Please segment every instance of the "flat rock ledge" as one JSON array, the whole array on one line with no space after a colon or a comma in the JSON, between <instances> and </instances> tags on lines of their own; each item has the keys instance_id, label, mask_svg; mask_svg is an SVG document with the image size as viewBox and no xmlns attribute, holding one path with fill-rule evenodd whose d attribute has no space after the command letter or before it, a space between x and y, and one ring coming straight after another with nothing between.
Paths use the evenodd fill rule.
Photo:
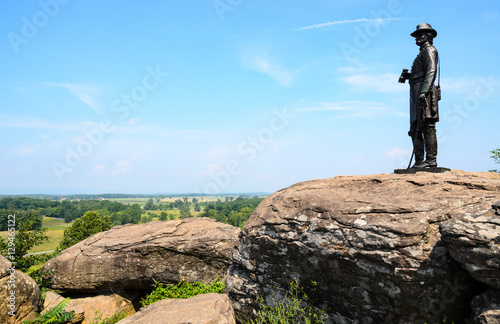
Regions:
<instances>
[{"instance_id":1,"label":"flat rock ledge","mask_svg":"<svg viewBox=\"0 0 500 324\"><path fill-rule=\"evenodd\" d=\"M195 296L188 299L168 299L162 300L147 306L135 314L118 322L118 324L136 324L153 323L176 324L182 323L211 324L236 324L233 307L227 295L223 294L210 293L202 295Z\"/></svg>"},{"instance_id":2,"label":"flat rock ledge","mask_svg":"<svg viewBox=\"0 0 500 324\"><path fill-rule=\"evenodd\" d=\"M477 283L450 255L441 240L439 225L461 213L473 214L491 209L492 204L500 199L500 174L488 173L472 173L453 170L446 173L385 174L364 176L346 176L303 182L281 190L268 197L259 205L242 230L234 252L234 261L229 269L226 281L226 291L233 303L238 323L244 323L255 316L256 299L262 295L269 305L273 290L281 296L295 278L310 295L315 295L315 306L325 309L331 321L338 323L438 323L447 315L449 321L460 322L467 315L471 300L477 293Z\"/></svg>"},{"instance_id":3,"label":"flat rock ledge","mask_svg":"<svg viewBox=\"0 0 500 324\"><path fill-rule=\"evenodd\" d=\"M187 218L189 219L160 222L151 222L139 225L127 225L117 226L108 231L96 234L63 251L45 264L43 271L51 274L51 288L71 292L92 292L118 290L144 290L152 288L155 280L166 283L176 283L184 279L190 282L198 281L206 284L211 283L219 277L223 279L232 260L232 252L240 230L236 227L218 222L208 218Z\"/></svg>"}]
</instances>

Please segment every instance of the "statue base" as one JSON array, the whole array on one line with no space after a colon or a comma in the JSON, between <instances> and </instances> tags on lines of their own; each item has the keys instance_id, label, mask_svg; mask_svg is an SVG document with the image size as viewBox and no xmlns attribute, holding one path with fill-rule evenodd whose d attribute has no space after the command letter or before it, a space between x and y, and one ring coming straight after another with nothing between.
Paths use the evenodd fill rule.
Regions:
<instances>
[{"instance_id":1,"label":"statue base","mask_svg":"<svg viewBox=\"0 0 500 324\"><path fill-rule=\"evenodd\" d=\"M426 168L416 168L402 169L398 169L394 170L394 173L399 174L413 174L417 172L422 172L439 173L443 173L451 171L451 169L442 167L428 167Z\"/></svg>"}]
</instances>

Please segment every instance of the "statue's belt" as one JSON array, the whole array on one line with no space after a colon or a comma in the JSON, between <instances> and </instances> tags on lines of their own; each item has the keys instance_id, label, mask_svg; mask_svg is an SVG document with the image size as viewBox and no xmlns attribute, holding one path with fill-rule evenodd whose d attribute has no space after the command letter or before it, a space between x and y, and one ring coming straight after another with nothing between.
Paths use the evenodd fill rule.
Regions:
<instances>
[{"instance_id":1,"label":"statue's belt","mask_svg":"<svg viewBox=\"0 0 500 324\"><path fill-rule=\"evenodd\" d=\"M409 81L411 85L418 84L424 82L425 78L426 77L420 77L412 79Z\"/></svg>"}]
</instances>

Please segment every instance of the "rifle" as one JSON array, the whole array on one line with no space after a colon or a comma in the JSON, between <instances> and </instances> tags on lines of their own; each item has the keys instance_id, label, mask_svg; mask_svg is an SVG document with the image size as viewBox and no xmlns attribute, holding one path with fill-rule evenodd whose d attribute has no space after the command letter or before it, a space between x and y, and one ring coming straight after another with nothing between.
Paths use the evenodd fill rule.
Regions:
<instances>
[{"instance_id":1,"label":"rifle","mask_svg":"<svg viewBox=\"0 0 500 324\"><path fill-rule=\"evenodd\" d=\"M415 141L418 135L420 128L421 124L421 120L423 120L424 111L425 103L419 101L420 111L420 116L417 120L417 125L416 129L415 134L412 139L413 147L412 153L407 169L410 169L413 158L415 154L415 150L416 146L415 145Z\"/></svg>"}]
</instances>

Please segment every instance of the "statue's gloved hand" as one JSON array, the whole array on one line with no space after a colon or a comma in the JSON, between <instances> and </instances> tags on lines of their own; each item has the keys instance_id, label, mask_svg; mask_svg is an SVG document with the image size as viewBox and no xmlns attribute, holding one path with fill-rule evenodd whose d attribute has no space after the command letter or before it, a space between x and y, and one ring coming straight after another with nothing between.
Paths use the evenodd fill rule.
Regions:
<instances>
[{"instance_id":1,"label":"statue's gloved hand","mask_svg":"<svg viewBox=\"0 0 500 324\"><path fill-rule=\"evenodd\" d=\"M426 101L426 95L424 94L420 94L419 98L418 99L420 103L425 103Z\"/></svg>"}]
</instances>

